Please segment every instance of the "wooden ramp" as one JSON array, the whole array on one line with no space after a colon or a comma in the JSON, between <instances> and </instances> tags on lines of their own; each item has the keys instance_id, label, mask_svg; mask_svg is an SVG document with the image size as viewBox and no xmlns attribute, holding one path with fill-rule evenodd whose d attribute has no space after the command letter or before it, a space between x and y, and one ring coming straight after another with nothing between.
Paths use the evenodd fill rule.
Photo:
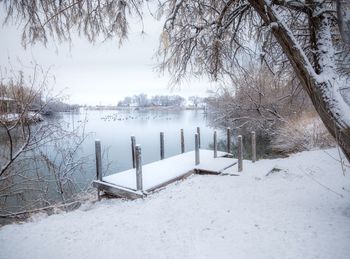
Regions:
<instances>
[{"instance_id":1,"label":"wooden ramp","mask_svg":"<svg viewBox=\"0 0 350 259\"><path fill-rule=\"evenodd\" d=\"M226 169L236 164L238 160L231 158L229 158L227 153L223 152L218 152L218 157L214 159L213 151L211 150L200 149L200 163L195 166L195 151L188 152L151 163L142 166L142 171L143 191L137 191L136 184L136 170L132 169L107 176L102 178L102 181L97 180L93 182L93 186L109 194L119 197L134 199L146 196L147 194L151 192L195 173L218 174L222 173Z\"/></svg>"}]
</instances>

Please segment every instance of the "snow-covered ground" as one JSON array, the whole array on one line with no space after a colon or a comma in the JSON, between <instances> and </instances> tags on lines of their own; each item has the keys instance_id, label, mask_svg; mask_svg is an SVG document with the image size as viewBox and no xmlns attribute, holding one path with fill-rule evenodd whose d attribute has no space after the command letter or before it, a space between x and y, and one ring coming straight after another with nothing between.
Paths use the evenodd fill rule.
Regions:
<instances>
[{"instance_id":1,"label":"snow-covered ground","mask_svg":"<svg viewBox=\"0 0 350 259\"><path fill-rule=\"evenodd\" d=\"M38 113L34 112L28 112L28 113L24 115L19 113L6 113L2 115L0 115L0 121L4 122L5 123L12 123L16 122L21 119L21 117L28 122L38 122L43 121L43 117Z\"/></svg>"},{"instance_id":2,"label":"snow-covered ground","mask_svg":"<svg viewBox=\"0 0 350 259\"><path fill-rule=\"evenodd\" d=\"M0 230L0 258L135 258L350 258L350 169L348 165L344 176L340 163L337 149L332 150L303 152L286 159L262 160L255 163L245 162L244 171L240 176L228 175L223 176L195 175L183 181L174 184L142 200L129 201L114 199L92 204L86 204L76 211L49 216L37 215L29 223L4 226ZM225 172L236 174L235 168Z\"/></svg>"}]
</instances>

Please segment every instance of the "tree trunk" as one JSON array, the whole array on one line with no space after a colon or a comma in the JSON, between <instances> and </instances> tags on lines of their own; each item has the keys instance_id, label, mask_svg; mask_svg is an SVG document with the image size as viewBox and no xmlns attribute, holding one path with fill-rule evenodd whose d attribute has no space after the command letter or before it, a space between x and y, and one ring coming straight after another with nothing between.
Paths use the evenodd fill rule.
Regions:
<instances>
[{"instance_id":1,"label":"tree trunk","mask_svg":"<svg viewBox=\"0 0 350 259\"><path fill-rule=\"evenodd\" d=\"M350 45L350 1L348 0L338 0L336 1L337 7L337 14L339 29L342 38L344 43Z\"/></svg>"},{"instance_id":2,"label":"tree trunk","mask_svg":"<svg viewBox=\"0 0 350 259\"><path fill-rule=\"evenodd\" d=\"M264 22L268 24L275 22L279 25L272 28L274 36L279 43L290 62L304 89L308 94L315 108L327 129L336 140L349 162L350 162L350 125L346 122L346 118L342 117L338 110L334 106L334 100L329 98L328 92L335 87L330 80L318 81L318 74L316 74L314 67L319 66L322 61L322 56L318 55L318 63L313 67L290 30L286 26L279 18L272 6L267 4L264 0L248 0L253 7L264 21ZM350 116L346 110L342 115ZM320 23L323 21L318 21L318 29L320 29ZM321 72L325 72L321 68ZM325 53L326 55L330 53Z\"/></svg>"}]
</instances>

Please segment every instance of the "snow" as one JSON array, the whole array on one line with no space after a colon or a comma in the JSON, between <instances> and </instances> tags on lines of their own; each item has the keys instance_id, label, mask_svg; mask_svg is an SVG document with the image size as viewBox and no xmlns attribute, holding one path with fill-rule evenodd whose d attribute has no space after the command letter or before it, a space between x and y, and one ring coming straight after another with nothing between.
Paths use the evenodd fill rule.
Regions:
<instances>
[{"instance_id":1,"label":"snow","mask_svg":"<svg viewBox=\"0 0 350 259\"><path fill-rule=\"evenodd\" d=\"M35 122L40 121L44 120L43 119L41 115L37 113L33 112L29 112L25 115L18 113L8 113L0 115L0 120L9 123L18 121L22 116L24 116L23 118L27 120Z\"/></svg>"},{"instance_id":2,"label":"snow","mask_svg":"<svg viewBox=\"0 0 350 259\"><path fill-rule=\"evenodd\" d=\"M0 116L0 120L4 121L11 122L18 120L20 118L20 114L16 113L6 113L8 114L4 114Z\"/></svg>"},{"instance_id":3,"label":"snow","mask_svg":"<svg viewBox=\"0 0 350 259\"><path fill-rule=\"evenodd\" d=\"M223 152L218 152L218 158L214 159L213 156L213 151L201 149L200 152L200 164L196 166L195 163L195 152L193 151L178 155L145 165L142 168L143 189L147 190L183 175L195 169L218 172L237 162L234 159L219 157L227 154ZM107 176L103 178L104 181L110 183L120 186L136 190L136 169L132 169Z\"/></svg>"},{"instance_id":4,"label":"snow","mask_svg":"<svg viewBox=\"0 0 350 259\"><path fill-rule=\"evenodd\" d=\"M244 160L244 171L237 177L236 167L225 171L228 175L222 176L196 175L172 185L143 199L129 201L118 199L105 200L95 203L87 203L74 212L57 214L52 216L38 215L29 223L8 225L0 228L0 257L9 259L14 258L142 258L341 258L349 258L350 250L350 201L349 164L345 165L346 170L343 175L337 148L324 151L310 151L297 154L285 159L263 160L253 163Z\"/></svg>"},{"instance_id":5,"label":"snow","mask_svg":"<svg viewBox=\"0 0 350 259\"><path fill-rule=\"evenodd\" d=\"M330 25L332 18L330 14L325 15L328 18L324 18L321 23L321 27L316 36L319 51L318 54L320 57L319 63L322 70L320 74L317 74L314 69L301 46L290 29L284 21L284 20L275 7L271 5L271 1L265 0L265 8L269 7L271 11L276 18L276 22L271 23L271 28L277 28L276 24L284 29L290 39L293 43L293 48L298 51L301 59L302 57L303 64L308 73L312 78L314 80L320 84L324 83L325 87L322 90L323 99L330 103L330 108L333 114L337 119L341 127L346 128L350 127L350 106L345 102L346 97L342 96L341 89L349 84L344 78L340 78L336 72L334 60L335 55L335 51L332 39ZM324 6L325 4L321 4L319 8L316 8L314 15L316 15L321 12L325 11Z\"/></svg>"},{"instance_id":6,"label":"snow","mask_svg":"<svg viewBox=\"0 0 350 259\"><path fill-rule=\"evenodd\" d=\"M272 22L271 21L270 26L272 29L277 29L278 27L278 23L276 22Z\"/></svg>"},{"instance_id":7,"label":"snow","mask_svg":"<svg viewBox=\"0 0 350 259\"><path fill-rule=\"evenodd\" d=\"M1 96L0 99L0 101L16 101L13 99L5 96Z\"/></svg>"},{"instance_id":8,"label":"snow","mask_svg":"<svg viewBox=\"0 0 350 259\"><path fill-rule=\"evenodd\" d=\"M345 86L347 86L347 82L345 78L340 76L336 73L335 56L335 50L333 45L332 34L330 26L330 22L332 18L328 15L328 19L323 19L319 30L317 35L318 41L319 57L319 62L321 69L321 73L317 76L318 82L331 82L323 89L322 89L325 100L329 100L333 114L335 114L339 117L340 121L344 123L343 127L345 128L350 127L350 106L346 103L345 99L342 95L341 89Z\"/></svg>"}]
</instances>

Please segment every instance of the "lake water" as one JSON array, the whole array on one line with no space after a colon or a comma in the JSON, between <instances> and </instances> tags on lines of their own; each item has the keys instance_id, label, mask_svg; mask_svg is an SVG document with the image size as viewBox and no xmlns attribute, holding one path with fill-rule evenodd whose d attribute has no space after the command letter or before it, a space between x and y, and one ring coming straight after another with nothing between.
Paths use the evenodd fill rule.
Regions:
<instances>
[{"instance_id":1,"label":"lake water","mask_svg":"<svg viewBox=\"0 0 350 259\"><path fill-rule=\"evenodd\" d=\"M160 132L164 132L165 140L165 158L181 153L180 136L180 130L184 129L185 143L185 151L194 150L194 135L199 126L201 133L201 148L212 149L214 127L210 128L205 112L201 110L178 110L174 111L164 110L88 110L82 109L78 112L62 113L57 116L45 119L48 121L53 120L64 125L69 129L75 129L80 128L80 132L87 136L75 155L75 159L85 158L82 166L76 169L72 175L72 185L75 193L91 185L91 181L96 178L95 159L95 140L99 139L102 145L103 155L103 174L108 175L132 168L131 143L130 136L136 136L136 143L141 145L142 151L142 163L144 164L160 160ZM7 198L0 203L6 211L17 211L24 206L34 207L43 205L43 203L33 203L29 206L30 201L39 199L45 190L45 199L56 200L63 200L57 185L57 179L62 176L49 173L41 167L41 175L37 179L43 180L37 180L27 189L42 189L42 191L26 191L18 198ZM219 150L226 150L226 132L217 130ZM266 143L261 139L257 139L258 158L265 153ZM46 152L51 159L58 155L51 144L44 148ZM249 158L250 151L249 138L245 138L245 157ZM63 138L58 145L64 146L69 145L70 140ZM34 164L31 163L25 166L34 171ZM233 145L233 153L235 153L235 145ZM40 168L36 163L36 168ZM233 140L235 144L235 136ZM56 161L60 162L60 158Z\"/></svg>"},{"instance_id":2,"label":"lake water","mask_svg":"<svg viewBox=\"0 0 350 259\"><path fill-rule=\"evenodd\" d=\"M212 143L213 133L214 129L209 127L204 111L200 110L190 110L168 111L159 110L135 111L124 110L112 111L108 110L96 111L83 111L79 113L63 114L62 120L70 123L70 126L75 127L81 122L85 121L85 132L90 133L83 146L83 154L94 154L94 143L95 139L100 139L103 151L104 149L103 162L105 175L129 169L132 167L131 144L131 136L136 136L136 143L141 145L142 151L142 160L143 164L153 162L160 159L160 132L164 132L165 157L171 156L181 153L180 138L180 130L183 129L185 138L185 151L194 150L194 137L197 127L200 127L201 139L201 148L209 148ZM91 168L91 172L88 175L89 180L95 177L95 168ZM218 138L225 136L218 131Z\"/></svg>"}]
</instances>

